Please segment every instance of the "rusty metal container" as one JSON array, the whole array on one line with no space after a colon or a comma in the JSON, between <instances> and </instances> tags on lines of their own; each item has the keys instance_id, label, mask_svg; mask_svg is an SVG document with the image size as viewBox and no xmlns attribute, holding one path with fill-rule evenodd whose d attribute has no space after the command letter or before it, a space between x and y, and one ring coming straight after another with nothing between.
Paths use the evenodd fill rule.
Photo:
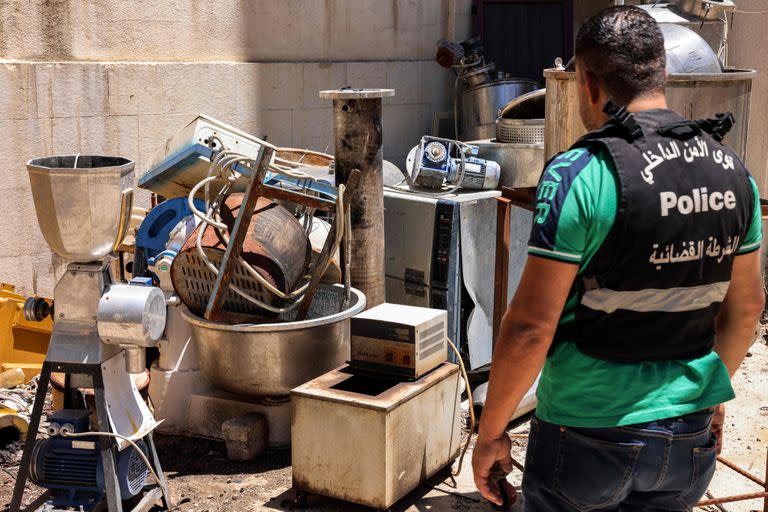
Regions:
<instances>
[{"instance_id":1,"label":"rusty metal container","mask_svg":"<svg viewBox=\"0 0 768 512\"><path fill-rule=\"evenodd\" d=\"M265 198L259 198L242 250L242 258L273 286L285 293L293 290L308 268L311 252L308 238L299 221L284 208ZM174 288L184 304L194 313L201 316L204 312L216 277L197 252L196 241L201 226L198 226L188 238L174 260L171 270L171 277ZM232 281L233 285L253 295L263 302L278 308L284 304L274 295L264 290L242 265L237 265ZM219 266L226 249L226 243L212 226L208 226L203 235L202 244L205 255L215 266ZM230 313L249 315L270 316L261 308L228 289L224 310ZM222 220L231 230L243 199L243 194L231 194L221 207Z\"/></svg>"},{"instance_id":2,"label":"rusty metal container","mask_svg":"<svg viewBox=\"0 0 768 512\"><path fill-rule=\"evenodd\" d=\"M294 488L359 504L385 511L428 478L452 463L459 452L461 442L460 407L462 391L458 366L452 363L445 363L418 380L405 382L379 379L355 374L345 366L326 373L292 391L292 472Z\"/></svg>"}]
</instances>

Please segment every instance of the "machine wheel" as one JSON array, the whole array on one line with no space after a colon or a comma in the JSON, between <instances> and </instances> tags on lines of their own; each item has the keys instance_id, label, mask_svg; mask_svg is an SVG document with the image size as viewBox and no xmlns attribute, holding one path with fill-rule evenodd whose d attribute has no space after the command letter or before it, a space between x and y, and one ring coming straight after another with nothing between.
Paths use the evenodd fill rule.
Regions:
<instances>
[{"instance_id":1,"label":"machine wheel","mask_svg":"<svg viewBox=\"0 0 768 512\"><path fill-rule=\"evenodd\" d=\"M293 509L293 508L304 509L308 507L308 501L310 493L306 491L296 490L295 495L290 508Z\"/></svg>"}]
</instances>

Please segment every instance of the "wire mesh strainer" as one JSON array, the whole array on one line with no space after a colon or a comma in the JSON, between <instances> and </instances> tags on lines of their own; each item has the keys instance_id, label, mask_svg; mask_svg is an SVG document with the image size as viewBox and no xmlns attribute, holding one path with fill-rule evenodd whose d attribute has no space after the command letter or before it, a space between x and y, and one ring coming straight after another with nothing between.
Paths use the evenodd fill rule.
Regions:
<instances>
[{"instance_id":1,"label":"wire mesh strainer","mask_svg":"<svg viewBox=\"0 0 768 512\"><path fill-rule=\"evenodd\" d=\"M544 119L513 119L499 118L496 123L496 137L499 142L508 143L531 144L539 144L544 142Z\"/></svg>"}]
</instances>

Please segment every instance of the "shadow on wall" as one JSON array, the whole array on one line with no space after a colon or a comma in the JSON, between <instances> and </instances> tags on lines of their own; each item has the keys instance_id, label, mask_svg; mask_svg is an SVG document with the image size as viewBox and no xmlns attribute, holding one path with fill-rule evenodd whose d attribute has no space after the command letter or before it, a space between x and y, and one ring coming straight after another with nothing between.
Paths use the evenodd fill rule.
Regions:
<instances>
[{"instance_id":1,"label":"shadow on wall","mask_svg":"<svg viewBox=\"0 0 768 512\"><path fill-rule=\"evenodd\" d=\"M452 109L451 75L433 62L436 41L442 37L461 37L469 34L471 0L427 0L423 1L339 0L310 1L290 0L279 4L238 0L242 43L246 60L263 60L267 50L270 60L294 61L298 59L317 62L260 63L257 76L240 76L239 81L244 87L243 109L259 112L258 129L252 133L275 144L329 152L333 152L333 134L331 102L319 98L318 91L346 86L396 89L396 96L385 100L383 116L384 157L403 167L407 153L431 127L433 114Z\"/></svg>"}]
</instances>

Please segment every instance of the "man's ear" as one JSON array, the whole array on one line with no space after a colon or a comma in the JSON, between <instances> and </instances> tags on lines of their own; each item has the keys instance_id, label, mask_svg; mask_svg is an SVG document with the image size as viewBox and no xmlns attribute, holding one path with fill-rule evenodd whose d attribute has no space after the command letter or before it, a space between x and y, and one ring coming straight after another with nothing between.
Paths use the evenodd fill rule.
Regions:
<instances>
[{"instance_id":1,"label":"man's ear","mask_svg":"<svg viewBox=\"0 0 768 512\"><path fill-rule=\"evenodd\" d=\"M601 102L601 92L600 81L597 76L590 72L585 70L584 73L584 77L585 87L587 92L588 98L591 104L596 105Z\"/></svg>"}]
</instances>

